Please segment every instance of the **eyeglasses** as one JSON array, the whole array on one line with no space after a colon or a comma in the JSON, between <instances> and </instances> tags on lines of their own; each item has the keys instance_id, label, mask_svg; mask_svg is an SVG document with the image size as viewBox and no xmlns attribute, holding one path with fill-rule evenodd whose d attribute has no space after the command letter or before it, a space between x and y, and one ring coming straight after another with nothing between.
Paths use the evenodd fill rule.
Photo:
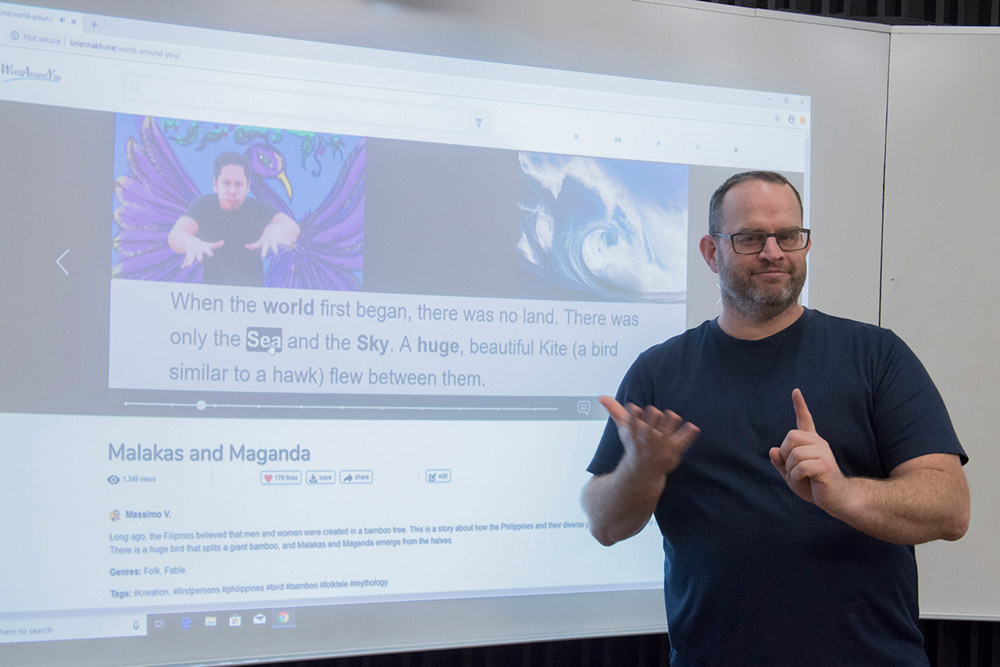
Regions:
<instances>
[{"instance_id":1,"label":"eyeglasses","mask_svg":"<svg viewBox=\"0 0 1000 667\"><path fill-rule=\"evenodd\" d=\"M772 233L756 232L741 232L733 234L711 233L712 236L730 239L734 252L738 254L756 254L761 252L764 248L768 238L774 237L780 249L787 251L797 251L805 249L809 243L810 235L810 229L799 228L801 229L788 229Z\"/></svg>"}]
</instances>

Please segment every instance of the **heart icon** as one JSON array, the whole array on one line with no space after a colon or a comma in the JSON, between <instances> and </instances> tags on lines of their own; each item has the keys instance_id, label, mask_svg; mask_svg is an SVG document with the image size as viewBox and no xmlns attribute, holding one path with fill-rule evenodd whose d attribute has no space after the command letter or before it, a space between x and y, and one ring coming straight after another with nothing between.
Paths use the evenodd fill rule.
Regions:
<instances>
[{"instance_id":1,"label":"heart icon","mask_svg":"<svg viewBox=\"0 0 1000 667\"><path fill-rule=\"evenodd\" d=\"M272 479L272 475L270 474L266 474L264 475L265 481L269 483Z\"/></svg>"}]
</instances>

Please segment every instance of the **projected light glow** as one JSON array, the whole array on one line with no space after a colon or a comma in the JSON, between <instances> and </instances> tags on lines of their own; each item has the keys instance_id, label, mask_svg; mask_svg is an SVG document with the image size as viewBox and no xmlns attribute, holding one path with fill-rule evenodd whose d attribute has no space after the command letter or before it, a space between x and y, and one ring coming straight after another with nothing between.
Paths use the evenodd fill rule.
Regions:
<instances>
[{"instance_id":1,"label":"projected light glow","mask_svg":"<svg viewBox=\"0 0 1000 667\"><path fill-rule=\"evenodd\" d=\"M690 247L703 232L688 225L694 193L715 186L723 173L754 167L781 170L807 193L808 99L796 97L803 122L786 122L781 96L769 94L210 32L121 20L114 35L84 29L77 13L0 4L1 48L4 158L20 166L32 186L3 189L3 209L46 239L6 262L3 337L8 342L0 401L4 464L19 473L0 490L7 507L33 506L6 521L7 541L34 547L2 556L9 576L0 583L0 659L60 664L197 663L294 655L327 655L661 628L662 563L655 529L610 550L591 539L577 498L605 418L595 397L613 391L637 352L685 328L691 280ZM171 243L172 233L188 217L211 250L193 261ZM297 231L269 248L254 244L278 215L294 221ZM215 222L203 207L237 201L244 223ZM252 267L259 279L209 269L229 256ZM247 166L217 174L214 159L223 152L245 157Z\"/></svg>"}]
</instances>

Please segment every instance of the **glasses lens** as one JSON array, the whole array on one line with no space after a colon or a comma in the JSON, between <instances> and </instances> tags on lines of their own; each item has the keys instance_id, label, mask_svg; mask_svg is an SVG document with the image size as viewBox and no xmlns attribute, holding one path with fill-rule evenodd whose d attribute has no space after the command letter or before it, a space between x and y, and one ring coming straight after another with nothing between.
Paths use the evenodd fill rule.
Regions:
<instances>
[{"instance_id":1,"label":"glasses lens","mask_svg":"<svg viewBox=\"0 0 1000 667\"><path fill-rule=\"evenodd\" d=\"M732 234L732 240L735 251L739 253L759 253L763 248L767 238L767 234L752 232Z\"/></svg>"},{"instance_id":2,"label":"glasses lens","mask_svg":"<svg viewBox=\"0 0 1000 667\"><path fill-rule=\"evenodd\" d=\"M776 233L776 239L780 248L788 251L801 250L806 246L808 239L808 234L806 230L790 230Z\"/></svg>"}]
</instances>

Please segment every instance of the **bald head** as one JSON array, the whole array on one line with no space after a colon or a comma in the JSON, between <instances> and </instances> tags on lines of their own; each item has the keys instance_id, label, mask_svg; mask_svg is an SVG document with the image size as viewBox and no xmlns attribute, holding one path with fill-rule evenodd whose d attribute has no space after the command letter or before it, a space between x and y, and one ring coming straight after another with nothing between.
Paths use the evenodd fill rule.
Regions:
<instances>
[{"instance_id":1,"label":"bald head","mask_svg":"<svg viewBox=\"0 0 1000 667\"><path fill-rule=\"evenodd\" d=\"M723 202L727 193L734 188L743 184L756 181L777 185L786 185L791 189L795 196L798 205L800 222L803 218L803 208L800 194L792 184L782 175L776 172L768 171L747 171L730 176L712 195L709 207L709 234L721 233L723 225Z\"/></svg>"}]
</instances>

